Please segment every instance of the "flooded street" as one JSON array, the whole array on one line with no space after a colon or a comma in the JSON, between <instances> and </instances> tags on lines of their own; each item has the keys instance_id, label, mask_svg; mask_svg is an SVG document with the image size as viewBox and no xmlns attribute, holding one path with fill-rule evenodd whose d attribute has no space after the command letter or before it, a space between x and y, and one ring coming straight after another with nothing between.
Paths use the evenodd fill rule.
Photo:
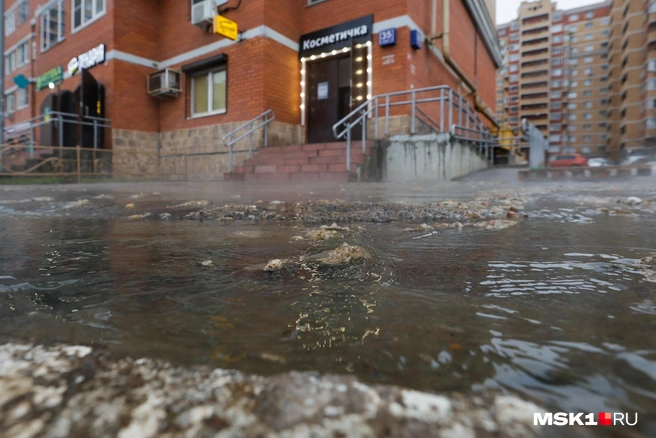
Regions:
<instances>
[{"instance_id":1,"label":"flooded street","mask_svg":"<svg viewBox=\"0 0 656 438\"><path fill-rule=\"evenodd\" d=\"M503 181L494 186L481 175L465 182L403 190L373 184L311 190L246 187L221 192L190 185L180 193L152 184L0 189L0 339L101 346L114 355L165 359L177 365L208 365L267 376L292 370L355 375L364 382L392 384L430 392L453 391L466 392L495 388L533 401L555 412L638 412L650 425L656 412L656 277L650 263L638 261L656 252L656 185L652 179L599 183L534 186ZM364 248L367 257L345 266L326 265L317 261L344 242ZM512 227L487 228L474 225L495 218L505 219L508 209L519 211ZM308 235L335 220L349 231L330 231L328 239L311 240ZM265 263L282 258L283 269L263 273ZM355 205L361 200L366 206L378 213L368 217ZM208 204L181 205L187 201L208 200ZM425 223L424 231L405 231ZM640 197L639 204L625 200L630 196ZM439 227L459 221L463 227Z\"/></svg>"}]
</instances>

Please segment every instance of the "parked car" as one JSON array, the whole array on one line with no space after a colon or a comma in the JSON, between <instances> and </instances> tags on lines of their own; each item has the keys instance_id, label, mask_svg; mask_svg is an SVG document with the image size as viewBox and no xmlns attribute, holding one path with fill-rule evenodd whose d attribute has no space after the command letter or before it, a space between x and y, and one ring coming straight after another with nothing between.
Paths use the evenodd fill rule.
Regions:
<instances>
[{"instance_id":1,"label":"parked car","mask_svg":"<svg viewBox=\"0 0 656 438\"><path fill-rule=\"evenodd\" d=\"M648 162L649 157L648 157L644 155L633 155L629 156L621 162L621 165L626 165L624 166L631 165L644 164Z\"/></svg>"},{"instance_id":2,"label":"parked car","mask_svg":"<svg viewBox=\"0 0 656 438\"><path fill-rule=\"evenodd\" d=\"M588 161L588 167L599 167L612 166L613 164L611 161L605 158L589 158Z\"/></svg>"},{"instance_id":3,"label":"parked car","mask_svg":"<svg viewBox=\"0 0 656 438\"><path fill-rule=\"evenodd\" d=\"M577 153L573 153L571 154L567 154L555 155L551 157L549 163L549 167L588 167L588 159Z\"/></svg>"}]
</instances>

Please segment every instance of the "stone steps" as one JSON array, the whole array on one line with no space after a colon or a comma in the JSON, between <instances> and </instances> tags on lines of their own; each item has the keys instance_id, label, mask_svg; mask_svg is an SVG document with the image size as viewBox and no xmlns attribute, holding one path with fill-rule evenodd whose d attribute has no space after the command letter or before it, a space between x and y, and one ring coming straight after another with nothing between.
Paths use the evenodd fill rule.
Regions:
<instances>
[{"instance_id":1,"label":"stone steps","mask_svg":"<svg viewBox=\"0 0 656 438\"><path fill-rule=\"evenodd\" d=\"M352 144L350 155L351 163L351 172L346 169L346 143L329 143L277 146L262 149L255 154L253 158L246 160L242 165L233 167L233 172L224 175L224 179L228 181L279 182L304 183L317 183L326 182L345 183L357 177L356 167L363 165L373 146L373 142L369 142L363 154L361 143Z\"/></svg>"}]
</instances>

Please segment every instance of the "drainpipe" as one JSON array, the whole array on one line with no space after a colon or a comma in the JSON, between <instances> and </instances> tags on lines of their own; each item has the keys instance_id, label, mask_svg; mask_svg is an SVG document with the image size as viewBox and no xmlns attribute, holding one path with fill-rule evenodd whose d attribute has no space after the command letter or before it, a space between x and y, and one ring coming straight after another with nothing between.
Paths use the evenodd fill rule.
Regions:
<instances>
[{"instance_id":1,"label":"drainpipe","mask_svg":"<svg viewBox=\"0 0 656 438\"><path fill-rule=\"evenodd\" d=\"M443 43L442 48L442 56L449 67L454 70L460 80L464 82L471 91L471 95L474 100L474 108L491 121L494 126L498 128L499 126L495 116L487 105L483 102L478 93L477 87L466 75L460 66L452 59L450 51L450 0L442 0L443 8L443 26L441 35L435 34L435 23L437 11L437 1L433 0L433 35L427 38L427 43L434 46L434 40L441 38Z\"/></svg>"}]
</instances>

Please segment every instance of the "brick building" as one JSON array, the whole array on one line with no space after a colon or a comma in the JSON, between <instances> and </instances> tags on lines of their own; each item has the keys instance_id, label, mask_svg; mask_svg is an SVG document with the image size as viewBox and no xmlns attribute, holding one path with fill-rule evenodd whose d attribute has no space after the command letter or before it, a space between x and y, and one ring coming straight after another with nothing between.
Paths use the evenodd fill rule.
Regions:
<instances>
[{"instance_id":1,"label":"brick building","mask_svg":"<svg viewBox=\"0 0 656 438\"><path fill-rule=\"evenodd\" d=\"M348 0L88 0L7 0L5 14L5 94L8 132L25 125L26 121L55 110L110 119L112 128L103 133L102 147L119 150L139 150L157 158L157 166L166 165L169 156L173 166L176 154L195 154L190 160L191 173L204 177L218 177L228 170L226 152L221 140L225 133L271 108L276 114L269 131L271 143L284 144L334 141L330 128L357 103L373 95L436 85L447 85L469 97L487 126L495 124L495 71L502 62L490 10L491 0L406 1ZM239 39L234 41L213 33L211 22L205 21L207 8L239 24ZM89 145L91 133L84 130L59 133L45 130L38 141L57 144L55 136L64 137L64 143ZM379 41L380 32L393 30L395 43L383 46ZM26 89L13 83L21 75L32 80ZM419 31L421 47L411 47L412 31ZM244 152L235 155L237 165L247 157ZM151 74L169 71L156 78ZM445 31L445 22L453 24Z\"/></svg>"},{"instance_id":2,"label":"brick building","mask_svg":"<svg viewBox=\"0 0 656 438\"><path fill-rule=\"evenodd\" d=\"M498 77L498 116L516 131L523 118L528 119L549 138L552 152L571 151L590 155L604 155L607 150L608 111L610 99L608 75L609 66L608 57L609 26L611 6L609 1L573 9L559 10L550 0L540 0L529 2L522 2L518 12L518 19L498 27L506 62Z\"/></svg>"}]
</instances>

